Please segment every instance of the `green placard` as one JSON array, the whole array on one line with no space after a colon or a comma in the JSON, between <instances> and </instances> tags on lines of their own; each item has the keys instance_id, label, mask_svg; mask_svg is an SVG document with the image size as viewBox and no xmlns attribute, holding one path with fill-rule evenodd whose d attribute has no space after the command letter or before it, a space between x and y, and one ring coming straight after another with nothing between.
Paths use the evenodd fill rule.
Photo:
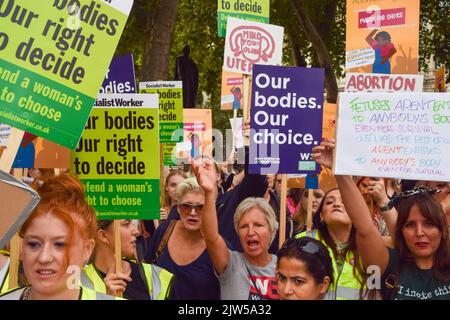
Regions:
<instances>
[{"instance_id":1,"label":"green placard","mask_svg":"<svg viewBox=\"0 0 450 320\"><path fill-rule=\"evenodd\" d=\"M233 17L246 20L263 23L270 23L270 0L218 0L218 31L219 37L226 37L226 32L227 20L229 16Z\"/></svg>"},{"instance_id":2,"label":"green placard","mask_svg":"<svg viewBox=\"0 0 450 320\"><path fill-rule=\"evenodd\" d=\"M163 145L163 162L165 166L172 166L176 164L173 158L173 150L175 149L176 143L183 142L183 90L181 81L161 81L159 82L141 82L139 85L139 92L142 93L158 94L159 100L160 139L160 141Z\"/></svg>"},{"instance_id":3,"label":"green placard","mask_svg":"<svg viewBox=\"0 0 450 320\"><path fill-rule=\"evenodd\" d=\"M96 103L76 152L72 153L71 170L79 176L85 187L88 202L96 209L100 219L159 219L159 183L160 179L159 164L159 144L158 101L157 95L137 94L102 94L97 97Z\"/></svg>"},{"instance_id":4,"label":"green placard","mask_svg":"<svg viewBox=\"0 0 450 320\"><path fill-rule=\"evenodd\" d=\"M112 0L108 3L98 0L80 0L76 1L58 0L47 1L13 0L0 2L0 121L37 135L72 149L76 147L116 47L126 23L132 4L132 0Z\"/></svg>"}]
</instances>

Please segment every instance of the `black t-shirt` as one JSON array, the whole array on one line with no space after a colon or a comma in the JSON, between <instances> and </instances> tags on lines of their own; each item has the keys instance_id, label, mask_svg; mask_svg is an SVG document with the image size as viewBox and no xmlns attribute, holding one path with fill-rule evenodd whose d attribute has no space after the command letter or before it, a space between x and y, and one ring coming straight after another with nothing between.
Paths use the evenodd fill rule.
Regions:
<instances>
[{"instance_id":1,"label":"black t-shirt","mask_svg":"<svg viewBox=\"0 0 450 320\"><path fill-rule=\"evenodd\" d=\"M148 287L144 275L144 270L142 270L143 277L141 277L138 265L129 261L131 267L131 271L130 278L133 280L130 282L126 282L127 286L125 291L123 295L124 298L130 300L151 300L149 293ZM107 275L96 268L99 275L104 279Z\"/></svg>"},{"instance_id":2,"label":"black t-shirt","mask_svg":"<svg viewBox=\"0 0 450 320\"><path fill-rule=\"evenodd\" d=\"M450 300L450 281L445 282L434 279L432 269L423 270L418 268L414 262L407 262L400 264L399 254L397 250L389 248L389 260L387 268L382 277L382 289L383 297L389 296L389 289L387 289L385 283L386 279L389 275L398 279L398 285L396 294L393 295L393 299L398 300Z\"/></svg>"}]
</instances>

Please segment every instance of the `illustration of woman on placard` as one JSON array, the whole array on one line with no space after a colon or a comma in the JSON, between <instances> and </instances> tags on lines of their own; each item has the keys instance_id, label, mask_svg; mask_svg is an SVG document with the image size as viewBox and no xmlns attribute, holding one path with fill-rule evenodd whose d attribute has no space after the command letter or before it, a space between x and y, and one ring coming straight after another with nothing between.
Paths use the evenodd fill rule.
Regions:
<instances>
[{"instance_id":1,"label":"illustration of woman on placard","mask_svg":"<svg viewBox=\"0 0 450 320\"><path fill-rule=\"evenodd\" d=\"M366 38L366 42L375 50L375 60L372 69L372 73L385 74L391 74L391 66L390 59L397 51L394 45L391 41L391 37L389 33L385 31L382 31L377 33L378 29L373 29L370 33Z\"/></svg>"},{"instance_id":2,"label":"illustration of woman on placard","mask_svg":"<svg viewBox=\"0 0 450 320\"><path fill-rule=\"evenodd\" d=\"M238 87L236 86L231 89L234 99L232 105L232 109L235 110L239 110L241 107L241 100L243 97L242 91L241 91L240 87Z\"/></svg>"}]
</instances>

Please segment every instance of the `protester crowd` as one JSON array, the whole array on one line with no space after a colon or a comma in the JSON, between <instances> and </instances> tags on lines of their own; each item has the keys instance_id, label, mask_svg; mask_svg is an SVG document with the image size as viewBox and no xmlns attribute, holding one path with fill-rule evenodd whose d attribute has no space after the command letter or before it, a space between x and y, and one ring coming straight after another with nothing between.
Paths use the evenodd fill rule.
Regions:
<instances>
[{"instance_id":1,"label":"protester crowd","mask_svg":"<svg viewBox=\"0 0 450 320\"><path fill-rule=\"evenodd\" d=\"M307 218L308 190L292 188L288 191L286 212L281 212L280 194L281 176L249 175L247 166L241 171L228 171L232 166L215 163L211 158L191 160L190 168L170 170L165 180L165 199L159 222L120 220L122 264L120 273L115 270L115 248L113 220L97 220L94 209L87 204L81 182L68 172L58 175L33 173L32 184L42 198L39 205L21 227L19 234L21 238L19 288L8 287L10 258L6 247L0 254L0 300L38 299L97 300L122 299L151 300L247 300L284 299L288 300L437 299L450 300L450 183L427 181L410 181L365 177L336 176L337 187L326 190L317 189L312 192L312 226L308 227ZM334 139L326 139L313 149L313 159L324 168L330 168L333 162ZM280 215L286 215L286 241L279 249Z\"/></svg>"}]
</instances>

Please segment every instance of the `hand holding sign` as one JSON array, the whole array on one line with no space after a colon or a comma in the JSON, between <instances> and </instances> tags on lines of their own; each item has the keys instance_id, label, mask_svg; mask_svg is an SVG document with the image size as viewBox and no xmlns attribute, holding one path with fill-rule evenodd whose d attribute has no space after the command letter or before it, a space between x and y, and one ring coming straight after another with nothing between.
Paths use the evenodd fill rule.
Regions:
<instances>
[{"instance_id":1,"label":"hand holding sign","mask_svg":"<svg viewBox=\"0 0 450 320\"><path fill-rule=\"evenodd\" d=\"M333 150L335 147L335 143L334 139L330 138L332 139L324 139L319 146L314 147L312 150L313 151L312 158L319 164L331 169L333 165Z\"/></svg>"}]
</instances>

